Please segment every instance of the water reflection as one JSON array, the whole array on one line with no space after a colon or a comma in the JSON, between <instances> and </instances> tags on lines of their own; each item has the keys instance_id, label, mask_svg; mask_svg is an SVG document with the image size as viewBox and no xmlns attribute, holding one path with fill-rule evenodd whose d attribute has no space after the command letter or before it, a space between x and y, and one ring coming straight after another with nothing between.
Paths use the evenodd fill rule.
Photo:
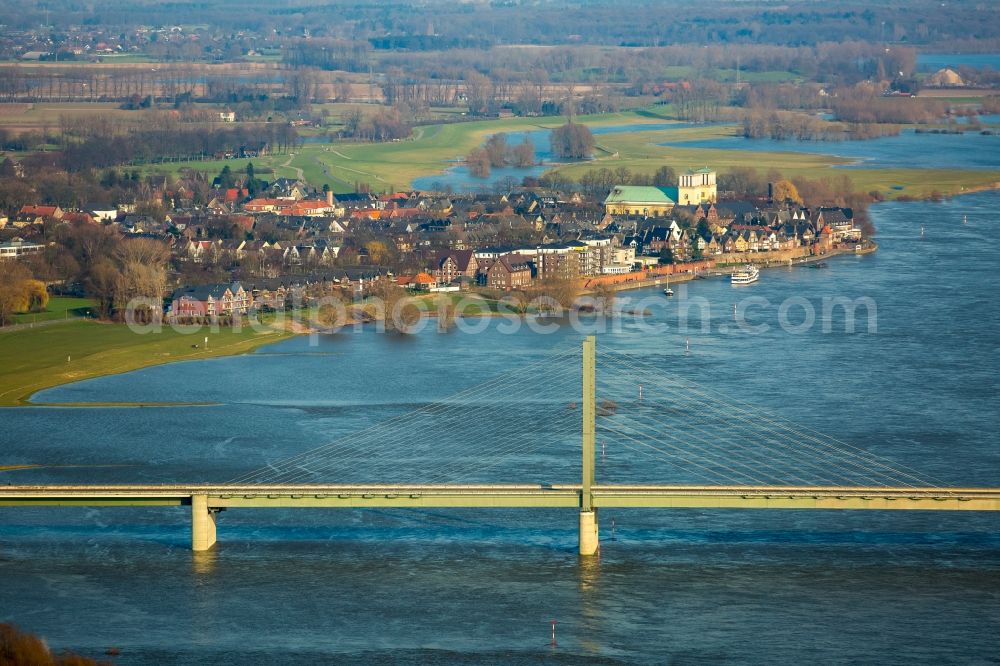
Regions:
<instances>
[{"instance_id":1,"label":"water reflection","mask_svg":"<svg viewBox=\"0 0 1000 666\"><path fill-rule=\"evenodd\" d=\"M218 544L213 549L206 551L192 551L191 555L192 559L192 571L196 578L209 577L215 573L218 562L219 555L218 550L219 546Z\"/></svg>"},{"instance_id":2,"label":"water reflection","mask_svg":"<svg viewBox=\"0 0 1000 666\"><path fill-rule=\"evenodd\" d=\"M582 649L591 654L603 654L602 644L597 641L598 637L606 635L606 623L608 618L602 610L602 591L600 586L601 566L600 550L596 556L579 556L576 569L580 599L579 632L579 642Z\"/></svg>"}]
</instances>

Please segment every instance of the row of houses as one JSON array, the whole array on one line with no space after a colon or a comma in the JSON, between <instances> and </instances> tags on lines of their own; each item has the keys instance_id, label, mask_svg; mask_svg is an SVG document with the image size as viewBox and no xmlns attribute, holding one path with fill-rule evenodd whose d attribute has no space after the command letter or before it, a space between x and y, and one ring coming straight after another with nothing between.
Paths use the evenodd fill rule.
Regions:
<instances>
[{"instance_id":1,"label":"row of houses","mask_svg":"<svg viewBox=\"0 0 1000 666\"><path fill-rule=\"evenodd\" d=\"M56 205L38 205L28 204L23 206L12 216L0 216L0 230L5 228L24 229L37 226L41 227L47 222L56 222L69 224L76 223L95 223L115 218L118 214L117 209L71 210L66 210Z\"/></svg>"},{"instance_id":2,"label":"row of houses","mask_svg":"<svg viewBox=\"0 0 1000 666\"><path fill-rule=\"evenodd\" d=\"M655 254L669 248L677 259L682 259L696 248L701 252L712 254L779 251L800 248L827 251L840 243L857 243L861 238L863 232L855 225L852 210L839 208L822 208L815 211L782 209L760 211L738 216L724 226L718 221L706 225L708 231L700 234L697 229L681 227L675 220L668 225L649 224L633 226L623 237L622 244L635 248L637 254Z\"/></svg>"},{"instance_id":3,"label":"row of houses","mask_svg":"<svg viewBox=\"0 0 1000 666\"><path fill-rule=\"evenodd\" d=\"M252 256L264 261L294 266L318 264L323 265L332 265L341 251L342 243L332 239L316 239L306 242L293 242L253 240L231 240L216 239L212 240L187 240L175 246L175 252L196 263L214 262L227 258L240 261Z\"/></svg>"},{"instance_id":4,"label":"row of houses","mask_svg":"<svg viewBox=\"0 0 1000 666\"><path fill-rule=\"evenodd\" d=\"M378 267L344 269L305 276L287 276L242 282L236 281L225 283L188 286L177 289L171 294L167 308L167 315L169 319L210 318L244 315L255 309L283 310L287 308L307 306L326 296L338 293L358 297L370 292L374 285L380 281L391 279L391 274L387 269Z\"/></svg>"}]
</instances>

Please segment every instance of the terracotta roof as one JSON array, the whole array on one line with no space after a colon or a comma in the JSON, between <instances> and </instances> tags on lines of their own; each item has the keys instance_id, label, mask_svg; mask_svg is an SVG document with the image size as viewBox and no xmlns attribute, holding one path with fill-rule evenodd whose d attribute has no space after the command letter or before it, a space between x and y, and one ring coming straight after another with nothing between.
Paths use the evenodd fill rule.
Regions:
<instances>
[{"instance_id":1,"label":"terracotta roof","mask_svg":"<svg viewBox=\"0 0 1000 666\"><path fill-rule=\"evenodd\" d=\"M34 205L24 205L20 211L20 213L41 216L50 216L54 215L58 207L56 206Z\"/></svg>"}]
</instances>

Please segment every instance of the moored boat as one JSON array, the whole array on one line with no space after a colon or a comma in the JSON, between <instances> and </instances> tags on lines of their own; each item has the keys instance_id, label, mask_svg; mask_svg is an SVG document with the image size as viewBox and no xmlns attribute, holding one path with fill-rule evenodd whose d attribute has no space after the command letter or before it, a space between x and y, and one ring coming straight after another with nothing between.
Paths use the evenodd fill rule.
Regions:
<instances>
[{"instance_id":1,"label":"moored boat","mask_svg":"<svg viewBox=\"0 0 1000 666\"><path fill-rule=\"evenodd\" d=\"M731 284L736 285L749 284L755 282L759 279L759 269L750 263L742 268L735 270L731 275Z\"/></svg>"}]
</instances>

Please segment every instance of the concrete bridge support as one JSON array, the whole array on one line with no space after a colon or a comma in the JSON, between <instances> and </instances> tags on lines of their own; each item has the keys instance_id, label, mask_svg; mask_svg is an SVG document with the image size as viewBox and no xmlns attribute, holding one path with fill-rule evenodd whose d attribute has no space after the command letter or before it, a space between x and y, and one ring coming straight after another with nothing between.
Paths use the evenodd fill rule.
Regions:
<instances>
[{"instance_id":1,"label":"concrete bridge support","mask_svg":"<svg viewBox=\"0 0 1000 666\"><path fill-rule=\"evenodd\" d=\"M599 550L597 511L593 504L593 495L592 488L595 483L596 408L596 340L594 336L589 336L583 341L582 352L582 468L581 509L579 519L579 553L583 556L594 556Z\"/></svg>"},{"instance_id":2,"label":"concrete bridge support","mask_svg":"<svg viewBox=\"0 0 1000 666\"><path fill-rule=\"evenodd\" d=\"M599 550L599 527L598 523L597 510L595 509L590 511L581 511L579 515L579 554L583 556L592 556L597 554Z\"/></svg>"},{"instance_id":3,"label":"concrete bridge support","mask_svg":"<svg viewBox=\"0 0 1000 666\"><path fill-rule=\"evenodd\" d=\"M192 551L207 551L214 547L217 541L216 522L216 514L209 509L207 495L197 494L191 496L192 518Z\"/></svg>"}]
</instances>

